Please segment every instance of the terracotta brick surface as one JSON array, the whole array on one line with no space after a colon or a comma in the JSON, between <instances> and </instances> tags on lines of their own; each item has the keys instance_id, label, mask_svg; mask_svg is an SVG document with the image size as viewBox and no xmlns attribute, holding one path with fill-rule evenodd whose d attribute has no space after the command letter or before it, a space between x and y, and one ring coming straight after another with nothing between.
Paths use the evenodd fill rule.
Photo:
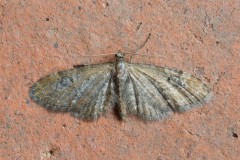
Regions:
<instances>
[{"instance_id":1,"label":"terracotta brick surface","mask_svg":"<svg viewBox=\"0 0 240 160\"><path fill-rule=\"evenodd\" d=\"M238 160L240 153L240 70L240 0L217 1L158 0L145 1L123 0L93 0L89 1L79 0L17 0L13 1L1 0L0 5L0 155L1 159L105 159L172 160L185 159ZM114 61L113 54L120 50L124 52L133 52L139 49L150 33L151 36L143 48L137 53L149 56L135 56L132 63L146 63L180 69L193 74L209 82L214 96L211 101L201 107L182 114L176 114L163 121L145 122L133 117L129 117L126 122L120 121L115 114L111 112L94 122L84 122L74 118L68 114L50 113L32 101L29 97L28 92L31 85L40 78L56 71L68 69L77 64L91 64ZM89 57L89 55L107 54L102 56Z\"/></svg>"}]
</instances>

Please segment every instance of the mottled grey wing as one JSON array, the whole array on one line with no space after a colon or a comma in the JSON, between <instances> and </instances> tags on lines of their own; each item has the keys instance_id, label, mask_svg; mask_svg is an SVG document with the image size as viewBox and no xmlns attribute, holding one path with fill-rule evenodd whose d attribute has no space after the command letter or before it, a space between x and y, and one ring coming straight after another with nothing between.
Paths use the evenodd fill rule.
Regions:
<instances>
[{"instance_id":1,"label":"mottled grey wing","mask_svg":"<svg viewBox=\"0 0 240 160\"><path fill-rule=\"evenodd\" d=\"M105 110L104 106L105 106L107 101L109 100L108 95L111 90L111 86L113 83L112 77L114 69L113 64L101 64L99 65L93 65L83 66L69 70L59 72L51 74L43 78L38 81L31 87L30 92L30 97L39 104L51 111L67 112L71 112L77 117L83 119L93 120L98 118Z\"/></svg>"},{"instance_id":2,"label":"mottled grey wing","mask_svg":"<svg viewBox=\"0 0 240 160\"><path fill-rule=\"evenodd\" d=\"M148 65L134 64L128 64L128 68L129 74L128 83L126 83L125 94L124 99L126 103L127 109L130 113L136 115L141 118L149 120L162 119L174 112L180 112L188 110L201 103L209 94L210 90L208 86L200 80L189 74L181 71L173 70L165 68Z\"/></svg>"}]
</instances>

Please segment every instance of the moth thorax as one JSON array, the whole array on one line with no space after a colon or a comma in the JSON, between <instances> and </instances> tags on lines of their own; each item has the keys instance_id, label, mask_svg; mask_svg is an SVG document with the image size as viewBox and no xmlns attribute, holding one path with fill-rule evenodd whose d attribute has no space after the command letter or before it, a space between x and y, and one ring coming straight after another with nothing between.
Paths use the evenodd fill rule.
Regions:
<instances>
[{"instance_id":1,"label":"moth thorax","mask_svg":"<svg viewBox=\"0 0 240 160\"><path fill-rule=\"evenodd\" d=\"M117 60L116 67L117 75L118 79L122 80L126 80L127 78L127 70L125 62L123 58L118 58Z\"/></svg>"}]
</instances>

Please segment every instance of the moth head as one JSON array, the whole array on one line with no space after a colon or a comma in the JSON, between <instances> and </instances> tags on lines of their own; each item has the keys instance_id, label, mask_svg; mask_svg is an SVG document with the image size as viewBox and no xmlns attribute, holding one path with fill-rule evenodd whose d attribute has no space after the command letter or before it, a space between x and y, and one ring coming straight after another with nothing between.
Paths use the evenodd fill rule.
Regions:
<instances>
[{"instance_id":1,"label":"moth head","mask_svg":"<svg viewBox=\"0 0 240 160\"><path fill-rule=\"evenodd\" d=\"M119 59L124 58L125 54L119 50L116 55L116 58Z\"/></svg>"}]
</instances>

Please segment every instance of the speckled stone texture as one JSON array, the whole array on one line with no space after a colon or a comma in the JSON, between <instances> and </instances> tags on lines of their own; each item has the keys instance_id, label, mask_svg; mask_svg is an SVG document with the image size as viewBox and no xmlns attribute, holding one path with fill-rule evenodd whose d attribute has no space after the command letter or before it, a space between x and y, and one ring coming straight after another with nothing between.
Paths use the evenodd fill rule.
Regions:
<instances>
[{"instance_id":1,"label":"speckled stone texture","mask_svg":"<svg viewBox=\"0 0 240 160\"><path fill-rule=\"evenodd\" d=\"M137 1L131 0L113 1L91 0L93 1L61 0L42 1L38 0L0 0L0 7L0 159L136 159L161 160L188 159L235 160L239 159L240 149L239 137L240 133L240 40L240 0L216 1L193 1L181 0ZM151 36L146 45L137 53L150 56L135 56L132 62L153 64L180 69L193 74L209 82L213 92L213 97L211 101L201 107L182 114L176 114L163 121L145 122L133 117L124 122L120 121L112 111L95 122L84 122L74 118L68 114L50 113L32 101L28 96L29 87L40 78L53 72L68 69L77 64L93 64L113 61L115 56L111 55L119 50L125 52L135 52L142 44L151 32ZM88 56L106 54L101 56Z\"/></svg>"}]
</instances>

